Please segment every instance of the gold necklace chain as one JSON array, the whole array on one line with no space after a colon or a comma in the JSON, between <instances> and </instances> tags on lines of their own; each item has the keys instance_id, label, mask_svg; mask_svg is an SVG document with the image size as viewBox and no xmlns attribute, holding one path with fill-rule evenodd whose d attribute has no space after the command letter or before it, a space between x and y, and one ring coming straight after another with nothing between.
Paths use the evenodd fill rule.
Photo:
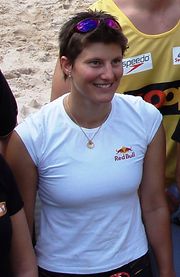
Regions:
<instances>
[{"instance_id":1,"label":"gold necklace chain","mask_svg":"<svg viewBox=\"0 0 180 277\"><path fill-rule=\"evenodd\" d=\"M87 144L86 144L89 149L93 149L95 146L95 142L94 144L93 140L100 130L103 124L106 120L108 117L110 113L109 111L106 116L105 117L105 118L102 123L97 130L90 139L89 137L83 129L79 124L75 117L74 117L70 111L69 101L69 97L67 97L67 102L66 100L68 111L68 112L70 116L73 120L78 126L84 135L87 139L88 143L87 141Z\"/></svg>"}]
</instances>

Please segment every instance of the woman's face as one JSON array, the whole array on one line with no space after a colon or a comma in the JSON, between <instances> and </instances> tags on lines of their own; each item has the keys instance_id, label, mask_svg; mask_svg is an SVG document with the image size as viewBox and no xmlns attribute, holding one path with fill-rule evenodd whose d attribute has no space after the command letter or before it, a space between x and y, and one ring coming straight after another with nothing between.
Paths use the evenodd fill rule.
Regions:
<instances>
[{"instance_id":1,"label":"woman's face","mask_svg":"<svg viewBox=\"0 0 180 277\"><path fill-rule=\"evenodd\" d=\"M110 102L112 99L116 91L123 73L122 58L122 52L121 48L118 44L110 43L112 44L96 43L91 43L78 55L71 70L72 92L78 96L76 97L84 98L88 100L97 104Z\"/></svg>"}]
</instances>

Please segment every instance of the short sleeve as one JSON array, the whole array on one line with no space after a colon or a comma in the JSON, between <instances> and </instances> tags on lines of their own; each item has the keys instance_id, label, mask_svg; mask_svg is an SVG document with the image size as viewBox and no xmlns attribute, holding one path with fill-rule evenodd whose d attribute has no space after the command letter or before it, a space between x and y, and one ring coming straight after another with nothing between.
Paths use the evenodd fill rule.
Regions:
<instances>
[{"instance_id":1,"label":"short sleeve","mask_svg":"<svg viewBox=\"0 0 180 277\"><path fill-rule=\"evenodd\" d=\"M43 129L42 116L41 118L42 113L40 112L44 109L41 109L41 110L37 112L30 115L19 124L16 126L15 130L16 132L20 137L25 146L35 165L38 166L38 164L41 158L40 158L42 154L42 150L44 138L43 133L44 135Z\"/></svg>"},{"instance_id":2,"label":"short sleeve","mask_svg":"<svg viewBox=\"0 0 180 277\"><path fill-rule=\"evenodd\" d=\"M126 104L124 110L123 108L123 113L126 114L126 120L131 121L134 126L136 126L137 131L145 141L143 142L147 145L149 145L153 139L157 132L162 122L162 115L157 108L153 105L143 100L142 97L129 95L120 94L117 96L122 99L126 99Z\"/></svg>"},{"instance_id":3,"label":"short sleeve","mask_svg":"<svg viewBox=\"0 0 180 277\"><path fill-rule=\"evenodd\" d=\"M0 184L7 197L7 209L10 216L11 216L18 212L23 206L23 202L21 198L20 194L18 190L16 182L12 173L8 165L2 156L0 154Z\"/></svg>"},{"instance_id":4,"label":"short sleeve","mask_svg":"<svg viewBox=\"0 0 180 277\"><path fill-rule=\"evenodd\" d=\"M17 115L18 111L17 108L17 104L12 92L6 80L1 71L0 72L0 136L5 136L12 132L17 122Z\"/></svg>"},{"instance_id":5,"label":"short sleeve","mask_svg":"<svg viewBox=\"0 0 180 277\"><path fill-rule=\"evenodd\" d=\"M142 114L144 125L144 127L146 131L147 140L147 144L150 144L157 132L162 122L162 115L157 108L153 105L142 100L143 101Z\"/></svg>"}]
</instances>

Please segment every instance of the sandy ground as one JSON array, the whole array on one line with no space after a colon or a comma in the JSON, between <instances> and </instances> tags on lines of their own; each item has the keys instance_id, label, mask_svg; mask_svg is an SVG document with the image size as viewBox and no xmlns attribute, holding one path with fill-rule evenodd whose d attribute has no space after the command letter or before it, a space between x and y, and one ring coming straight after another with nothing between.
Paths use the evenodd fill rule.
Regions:
<instances>
[{"instance_id":1,"label":"sandy ground","mask_svg":"<svg viewBox=\"0 0 180 277\"><path fill-rule=\"evenodd\" d=\"M0 9L0 68L6 77L15 96L18 104L19 114L19 122L30 113L35 111L40 108L43 104L49 102L50 96L52 75L58 54L58 33L63 22L74 13L85 9L94 1L92 0L38 0L10 0L1 0Z\"/></svg>"}]
</instances>

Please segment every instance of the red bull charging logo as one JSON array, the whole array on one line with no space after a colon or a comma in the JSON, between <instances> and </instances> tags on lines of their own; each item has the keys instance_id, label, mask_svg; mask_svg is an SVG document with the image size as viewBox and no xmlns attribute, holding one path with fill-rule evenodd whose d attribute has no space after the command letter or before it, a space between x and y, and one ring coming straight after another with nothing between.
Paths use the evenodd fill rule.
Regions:
<instances>
[{"instance_id":1,"label":"red bull charging logo","mask_svg":"<svg viewBox=\"0 0 180 277\"><path fill-rule=\"evenodd\" d=\"M115 161L123 160L128 159L135 157L135 153L132 149L132 147L123 146L118 149L116 149L116 154L114 158L115 158Z\"/></svg>"}]
</instances>

